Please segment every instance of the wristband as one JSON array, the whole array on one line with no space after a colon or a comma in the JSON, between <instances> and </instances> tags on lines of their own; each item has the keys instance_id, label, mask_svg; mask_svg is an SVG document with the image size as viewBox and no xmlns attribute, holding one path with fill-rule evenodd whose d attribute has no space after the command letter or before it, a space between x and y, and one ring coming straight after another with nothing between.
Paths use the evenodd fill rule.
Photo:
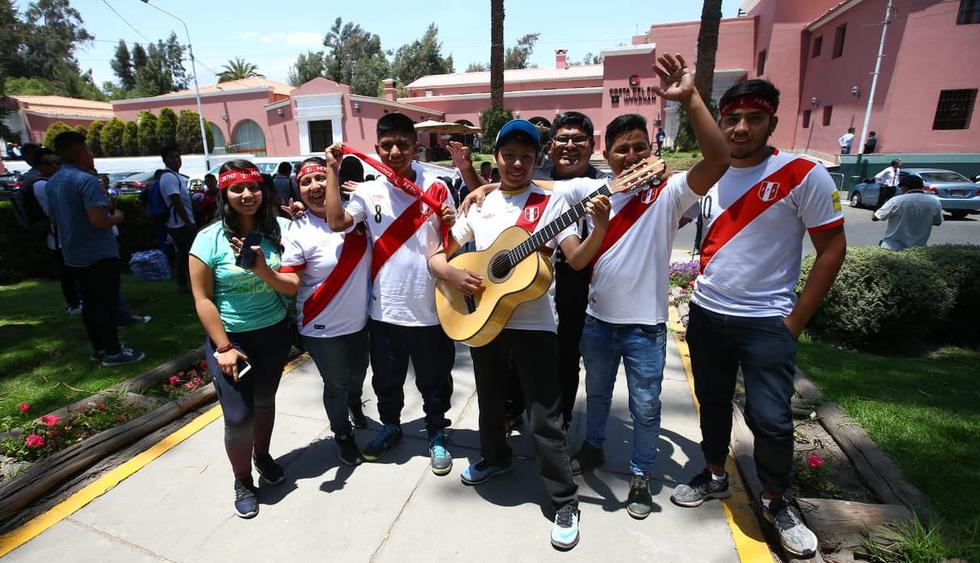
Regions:
<instances>
[{"instance_id":1,"label":"wristband","mask_svg":"<svg viewBox=\"0 0 980 563\"><path fill-rule=\"evenodd\" d=\"M215 354L218 354L226 352L232 350L234 347L232 343L228 343L228 344L222 347L218 348L215 349Z\"/></svg>"}]
</instances>

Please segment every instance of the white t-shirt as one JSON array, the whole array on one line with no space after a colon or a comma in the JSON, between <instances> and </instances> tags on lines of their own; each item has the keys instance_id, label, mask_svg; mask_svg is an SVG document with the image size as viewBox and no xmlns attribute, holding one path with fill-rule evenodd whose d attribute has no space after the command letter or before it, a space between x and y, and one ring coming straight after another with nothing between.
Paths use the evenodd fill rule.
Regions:
<instances>
[{"instance_id":1,"label":"white t-shirt","mask_svg":"<svg viewBox=\"0 0 980 563\"><path fill-rule=\"evenodd\" d=\"M441 247L440 210L433 210L432 214L394 253L384 264L373 281L370 302L370 317L376 320L402 326L433 326L439 324L434 301L435 281L428 268L428 259ZM359 184L346 209L355 222L363 222L367 227L372 243L376 244L390 226L409 206L417 203L416 199L382 177L375 180ZM428 174L416 163L412 164L417 177L414 183L425 191L434 183L443 184L443 201L450 196L442 181L432 174Z\"/></svg>"},{"instance_id":2,"label":"white t-shirt","mask_svg":"<svg viewBox=\"0 0 980 563\"><path fill-rule=\"evenodd\" d=\"M655 325L666 321L668 314L668 269L672 245L681 215L700 197L687 185L687 172L672 175L656 199L623 234L596 260L590 285L587 314L608 323L623 324ZM561 194L568 205L577 204L605 184L605 180L575 179L556 185L556 194ZM612 206L610 217L611 229L616 217L634 197L646 202L655 192L654 187L631 194L614 194L610 199Z\"/></svg>"},{"instance_id":3,"label":"white t-shirt","mask_svg":"<svg viewBox=\"0 0 980 563\"><path fill-rule=\"evenodd\" d=\"M453 238L461 245L474 240L477 250L486 250L506 228L515 226L524 213L526 204L532 193L549 198L535 227L535 232L545 227L566 208L560 198L553 197L551 193L532 183L528 189L515 194L509 194L501 190L495 190L487 195L481 207L471 206L467 215L458 218L452 229ZM509 329L532 330L556 332L557 326L555 314L552 284L548 292L538 298L517 307L506 326ZM562 240L576 233L574 224L563 230L554 238L545 245L553 250Z\"/></svg>"},{"instance_id":4,"label":"white t-shirt","mask_svg":"<svg viewBox=\"0 0 980 563\"><path fill-rule=\"evenodd\" d=\"M931 194L925 193L921 190L912 190L890 199L873 214L880 220L888 220L885 236L879 246L893 250L900 250L911 247L926 246L933 226L940 226L943 221L943 212L939 198Z\"/></svg>"},{"instance_id":5,"label":"white t-shirt","mask_svg":"<svg viewBox=\"0 0 980 563\"><path fill-rule=\"evenodd\" d=\"M884 186L888 186L897 187L900 179L900 175L896 169L890 166L889 166L875 175L874 179Z\"/></svg>"},{"instance_id":6,"label":"white t-shirt","mask_svg":"<svg viewBox=\"0 0 980 563\"><path fill-rule=\"evenodd\" d=\"M180 196L180 200L186 211L188 217L193 225L194 220L192 204L187 188L187 182L185 178L177 173L169 169L161 175L159 182L161 194L166 202L169 210L168 218L166 224L168 228L175 229L184 226L184 222L177 211L172 208L171 195L176 194Z\"/></svg>"},{"instance_id":7,"label":"white t-shirt","mask_svg":"<svg viewBox=\"0 0 980 563\"><path fill-rule=\"evenodd\" d=\"M702 245L701 272L696 281L693 302L716 313L747 317L787 316L796 304L794 288L799 278L804 233L832 229L843 225L844 218L835 184L824 167L816 162L792 153L775 151L773 155L758 165L748 168L731 167L702 200L705 233ZM774 203L756 216L750 210L775 199Z\"/></svg>"},{"instance_id":8,"label":"white t-shirt","mask_svg":"<svg viewBox=\"0 0 980 563\"><path fill-rule=\"evenodd\" d=\"M292 221L283 233L282 272L297 272L300 276L300 285L297 295L297 319L301 335L320 338L336 337L357 332L366 326L369 295L369 282L371 258L371 248L368 244L357 265L331 301L311 319L304 318L306 302L331 274L338 263L345 240L353 228L344 233L334 233L324 220L310 213L306 214Z\"/></svg>"}]
</instances>

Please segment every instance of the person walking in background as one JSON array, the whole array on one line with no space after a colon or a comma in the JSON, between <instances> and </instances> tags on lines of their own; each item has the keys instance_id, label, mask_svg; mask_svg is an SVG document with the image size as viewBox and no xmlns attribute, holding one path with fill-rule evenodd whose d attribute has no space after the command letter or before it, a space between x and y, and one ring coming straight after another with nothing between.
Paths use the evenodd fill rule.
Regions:
<instances>
[{"instance_id":1,"label":"person walking in background","mask_svg":"<svg viewBox=\"0 0 980 563\"><path fill-rule=\"evenodd\" d=\"M288 223L279 217L270 190L266 188L257 166L246 160L231 160L219 168L220 195L217 221L198 232L190 251L189 272L196 310L207 335L204 353L223 412L225 449L234 473L235 511L242 518L253 518L259 510L251 469L253 460L262 480L274 485L284 481L284 471L268 453L275 420L275 397L291 345L293 333L288 322L286 304L278 293L295 293L295 286L284 282L276 276L282 250L281 233ZM254 252L254 264L238 266L236 250L252 231L261 234L261 243L248 249Z\"/></svg>"},{"instance_id":2,"label":"person walking in background","mask_svg":"<svg viewBox=\"0 0 980 563\"><path fill-rule=\"evenodd\" d=\"M879 209L874 212L872 221L888 220L886 234L880 243L881 247L891 250L901 250L907 248L926 245L931 234L932 227L941 225L943 221L943 214L940 201L935 195L924 193L922 178L912 175L907 175L900 179L902 194L890 199Z\"/></svg>"},{"instance_id":3,"label":"person walking in background","mask_svg":"<svg viewBox=\"0 0 980 563\"><path fill-rule=\"evenodd\" d=\"M166 169L159 179L159 189L169 208L166 226L175 247L175 275L179 292L189 293L188 278L188 255L197 231L193 216L193 209L186 179L178 173L182 164L180 151L175 146L164 146L160 153Z\"/></svg>"},{"instance_id":4,"label":"person walking in background","mask_svg":"<svg viewBox=\"0 0 980 563\"><path fill-rule=\"evenodd\" d=\"M88 171L94 169L94 158L86 143L84 135L71 131L59 134L55 139L55 149L64 164L45 186L49 208L63 252L66 265L75 269L83 300L82 316L92 348L91 358L105 366L115 366L141 361L146 354L121 346L118 337L117 312L120 287L120 258L112 227L123 221L123 212L110 206L103 189L96 177Z\"/></svg>"},{"instance_id":5,"label":"person walking in background","mask_svg":"<svg viewBox=\"0 0 980 563\"><path fill-rule=\"evenodd\" d=\"M863 154L872 154L876 151L877 143L877 136L875 131L870 131L866 140L864 144Z\"/></svg>"},{"instance_id":6,"label":"person walking in background","mask_svg":"<svg viewBox=\"0 0 980 563\"><path fill-rule=\"evenodd\" d=\"M838 139L838 143L840 147L840 154L847 155L851 153L853 142L855 135L855 128L851 127L852 128L848 128L847 132Z\"/></svg>"},{"instance_id":7,"label":"person walking in background","mask_svg":"<svg viewBox=\"0 0 980 563\"><path fill-rule=\"evenodd\" d=\"M663 127L658 127L655 136L655 140L657 147L655 152L655 156L662 156L662 151L663 147L666 137Z\"/></svg>"}]
</instances>

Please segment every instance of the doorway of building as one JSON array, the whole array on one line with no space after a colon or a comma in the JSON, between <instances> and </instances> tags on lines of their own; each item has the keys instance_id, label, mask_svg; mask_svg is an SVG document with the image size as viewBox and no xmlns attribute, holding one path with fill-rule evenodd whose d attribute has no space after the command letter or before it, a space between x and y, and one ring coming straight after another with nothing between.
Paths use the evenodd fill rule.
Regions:
<instances>
[{"instance_id":1,"label":"doorway of building","mask_svg":"<svg viewBox=\"0 0 980 563\"><path fill-rule=\"evenodd\" d=\"M332 128L332 120L309 121L310 152L314 154L322 152L333 143Z\"/></svg>"}]
</instances>

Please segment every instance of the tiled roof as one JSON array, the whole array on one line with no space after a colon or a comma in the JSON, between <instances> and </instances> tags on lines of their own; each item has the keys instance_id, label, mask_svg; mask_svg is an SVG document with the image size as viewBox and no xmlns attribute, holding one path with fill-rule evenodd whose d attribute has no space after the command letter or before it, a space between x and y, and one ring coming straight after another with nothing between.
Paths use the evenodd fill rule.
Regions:
<instances>
[{"instance_id":1,"label":"tiled roof","mask_svg":"<svg viewBox=\"0 0 980 563\"><path fill-rule=\"evenodd\" d=\"M60 96L17 96L9 96L21 103L22 109L39 114L62 116L70 116L90 118L99 117L112 118L114 114L111 103Z\"/></svg>"},{"instance_id":2,"label":"tiled roof","mask_svg":"<svg viewBox=\"0 0 980 563\"><path fill-rule=\"evenodd\" d=\"M229 81L201 87L199 90L201 94L228 91L260 88L265 87L271 88L275 94L288 96L293 87L287 84L269 80L263 77L251 77L244 79ZM161 97L166 97L190 95L194 94L194 89L187 89L162 95Z\"/></svg>"},{"instance_id":3,"label":"tiled roof","mask_svg":"<svg viewBox=\"0 0 980 563\"><path fill-rule=\"evenodd\" d=\"M588 79L601 79L603 75L603 65L586 65L572 66L564 69L550 68L513 69L504 71L504 83L513 83L543 81ZM437 87L462 86L490 84L490 71L461 73L426 75L407 85L408 89L419 89Z\"/></svg>"}]
</instances>

